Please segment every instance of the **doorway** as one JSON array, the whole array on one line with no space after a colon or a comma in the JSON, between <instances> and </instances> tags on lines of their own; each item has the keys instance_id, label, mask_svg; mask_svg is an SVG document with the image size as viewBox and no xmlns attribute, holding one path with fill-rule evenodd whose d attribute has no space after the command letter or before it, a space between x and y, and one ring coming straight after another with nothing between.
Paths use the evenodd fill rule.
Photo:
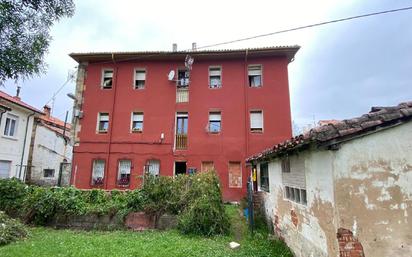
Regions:
<instances>
[{"instance_id":1,"label":"doorway","mask_svg":"<svg viewBox=\"0 0 412 257\"><path fill-rule=\"evenodd\" d=\"M187 170L186 162L184 161L176 161L175 164L175 175L184 174L186 174L186 168Z\"/></svg>"}]
</instances>

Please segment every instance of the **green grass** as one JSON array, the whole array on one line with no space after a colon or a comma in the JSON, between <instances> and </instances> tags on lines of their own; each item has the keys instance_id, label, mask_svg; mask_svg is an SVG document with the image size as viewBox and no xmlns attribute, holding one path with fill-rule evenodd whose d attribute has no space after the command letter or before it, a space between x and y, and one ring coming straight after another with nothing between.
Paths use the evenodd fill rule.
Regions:
<instances>
[{"instance_id":1,"label":"green grass","mask_svg":"<svg viewBox=\"0 0 412 257\"><path fill-rule=\"evenodd\" d=\"M173 230L164 232L154 231L141 232L123 231L106 232L98 231L92 231L56 230L49 228L36 227L30 229L31 234L28 239L0 247L0 256L23 256L27 257L32 256L112 256L260 256L277 256L292 257L291 253L283 243L276 241L267 240L262 234L257 234L252 238L247 235L247 227L237 208L233 206L227 206L227 212L231 218L232 224L231 234L228 236L219 236L207 238L203 237L182 235L177 231ZM231 250L228 245L232 240L236 240L242 245L239 249Z\"/></svg>"}]
</instances>

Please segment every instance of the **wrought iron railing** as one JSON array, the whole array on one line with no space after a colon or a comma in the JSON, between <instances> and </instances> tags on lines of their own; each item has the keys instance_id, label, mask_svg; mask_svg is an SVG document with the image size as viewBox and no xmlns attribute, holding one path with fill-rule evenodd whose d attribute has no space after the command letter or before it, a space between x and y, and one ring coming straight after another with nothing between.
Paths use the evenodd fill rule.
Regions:
<instances>
[{"instance_id":1,"label":"wrought iron railing","mask_svg":"<svg viewBox=\"0 0 412 257\"><path fill-rule=\"evenodd\" d=\"M187 134L176 134L176 149L179 150L183 150L187 148Z\"/></svg>"}]
</instances>

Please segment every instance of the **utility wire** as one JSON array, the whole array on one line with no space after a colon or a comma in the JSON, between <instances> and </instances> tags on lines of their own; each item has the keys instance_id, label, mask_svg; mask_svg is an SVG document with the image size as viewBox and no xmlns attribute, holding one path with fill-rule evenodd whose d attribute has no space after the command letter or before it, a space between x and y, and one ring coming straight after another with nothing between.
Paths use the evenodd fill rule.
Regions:
<instances>
[{"instance_id":1,"label":"utility wire","mask_svg":"<svg viewBox=\"0 0 412 257\"><path fill-rule=\"evenodd\" d=\"M393 9L376 12L359 15L327 21L311 24L277 31L258 35L243 38L217 43L212 44L198 47L195 49L202 49L234 43L268 36L300 30L329 24L334 23L357 19L385 14L397 12L404 11L412 10L412 6L408 6L410 7L406 7L395 9ZM149 51L148 55L141 56L123 59L121 60L116 60L117 62L121 62L137 60L144 58L156 56L159 54L157 53L152 54L151 55ZM178 51L176 52L178 53L192 52L192 49L188 49L184 50ZM105 63L112 63L112 61L101 61L100 63L104 64ZM175 52L163 52L166 54L175 54Z\"/></svg>"},{"instance_id":2,"label":"utility wire","mask_svg":"<svg viewBox=\"0 0 412 257\"><path fill-rule=\"evenodd\" d=\"M65 86L68 83L73 80L73 77L75 72L72 73L74 74L69 74L68 78L67 79L62 85L53 95L46 103L45 105L49 104L57 95Z\"/></svg>"},{"instance_id":3,"label":"utility wire","mask_svg":"<svg viewBox=\"0 0 412 257\"><path fill-rule=\"evenodd\" d=\"M400 8L371 13L360 15L343 18L327 21L296 27L273 32L264 34L257 35L229 41L218 43L197 47L197 49L201 49L213 47L228 44L244 41L253 39L263 37L294 31L324 25L334 23L345 21L362 18L373 16L390 13L398 12L403 11L412 10L412 6L401 8Z\"/></svg>"}]
</instances>

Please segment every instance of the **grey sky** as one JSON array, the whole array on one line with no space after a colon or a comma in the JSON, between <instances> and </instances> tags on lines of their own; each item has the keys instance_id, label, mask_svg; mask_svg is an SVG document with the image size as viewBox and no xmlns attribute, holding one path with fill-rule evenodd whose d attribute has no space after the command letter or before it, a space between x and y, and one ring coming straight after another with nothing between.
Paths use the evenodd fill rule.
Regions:
<instances>
[{"instance_id":1,"label":"grey sky","mask_svg":"<svg viewBox=\"0 0 412 257\"><path fill-rule=\"evenodd\" d=\"M190 48L192 42L196 42L200 46L333 19L389 9L412 6L412 1L337 1L324 0L304 1L225 1L211 0L202 5L193 1L107 1L92 0L88 1L76 1L76 15L70 19L64 19L52 28L53 39L47 59L48 72L40 77L21 82L23 100L40 108L50 99L55 91L66 81L69 70L74 71L76 63L67 55L71 52L161 50L171 50L172 43L177 43L180 50ZM289 65L289 81L291 93L292 117L298 124L303 125L319 119L343 119L359 115L368 111L371 106L382 105L393 105L403 101L412 100L412 30L412 10L344 22L227 45L219 48L235 48L299 44L302 48L298 53L294 62ZM65 110L71 110L72 101L65 94L74 91L74 83L68 83L56 97L53 114L64 120ZM8 81L4 90L12 95L15 91L14 82Z\"/></svg>"}]
</instances>

